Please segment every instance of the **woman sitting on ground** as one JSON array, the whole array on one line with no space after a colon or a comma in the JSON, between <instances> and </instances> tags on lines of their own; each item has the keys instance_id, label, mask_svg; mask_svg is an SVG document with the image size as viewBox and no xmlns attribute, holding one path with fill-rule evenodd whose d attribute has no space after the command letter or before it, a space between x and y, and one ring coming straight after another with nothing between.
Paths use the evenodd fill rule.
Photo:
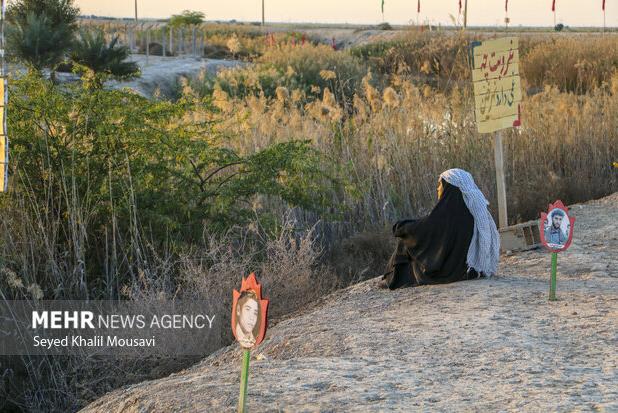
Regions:
<instances>
[{"instance_id":1,"label":"woman sitting on ground","mask_svg":"<svg viewBox=\"0 0 618 413\"><path fill-rule=\"evenodd\" d=\"M499 254L499 235L494 221L487 208L488 202L475 183L470 173L460 169L451 169L441 173L438 184L438 203L427 217L417 220L405 220L397 222L393 227L393 235L398 238L396 250L390 260L384 279L384 286L392 289L407 286L446 283L494 275L497 270Z\"/></svg>"}]
</instances>

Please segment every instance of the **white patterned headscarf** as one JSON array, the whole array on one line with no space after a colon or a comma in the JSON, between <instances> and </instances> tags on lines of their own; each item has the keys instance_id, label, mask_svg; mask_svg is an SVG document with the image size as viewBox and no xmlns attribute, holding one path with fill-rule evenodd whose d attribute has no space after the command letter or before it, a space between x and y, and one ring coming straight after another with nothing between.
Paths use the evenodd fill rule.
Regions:
<instances>
[{"instance_id":1,"label":"white patterned headscarf","mask_svg":"<svg viewBox=\"0 0 618 413\"><path fill-rule=\"evenodd\" d=\"M440 177L450 184L456 186L462 193L465 204L472 215L474 219L474 230L467 256L467 261L468 269L473 269L489 277L496 274L498 265L500 244L499 235L494 221L487 207L490 204L475 183L471 174L464 170L460 169L449 169L441 174Z\"/></svg>"}]
</instances>

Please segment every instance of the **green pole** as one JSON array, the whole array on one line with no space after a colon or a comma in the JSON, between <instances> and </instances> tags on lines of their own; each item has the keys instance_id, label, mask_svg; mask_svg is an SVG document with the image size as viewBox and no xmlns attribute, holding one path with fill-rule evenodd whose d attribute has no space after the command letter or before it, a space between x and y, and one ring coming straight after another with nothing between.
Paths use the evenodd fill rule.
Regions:
<instances>
[{"instance_id":1,"label":"green pole","mask_svg":"<svg viewBox=\"0 0 618 413\"><path fill-rule=\"evenodd\" d=\"M241 373L240 386L240 391L238 409L238 413L245 413L246 411L247 386L248 382L248 375L250 356L250 350L244 350L243 355L243 361Z\"/></svg>"},{"instance_id":2,"label":"green pole","mask_svg":"<svg viewBox=\"0 0 618 413\"><path fill-rule=\"evenodd\" d=\"M555 251L552 254L552 267L551 276L550 287L549 300L552 301L556 301L556 283L557 263L557 259L558 255Z\"/></svg>"}]
</instances>

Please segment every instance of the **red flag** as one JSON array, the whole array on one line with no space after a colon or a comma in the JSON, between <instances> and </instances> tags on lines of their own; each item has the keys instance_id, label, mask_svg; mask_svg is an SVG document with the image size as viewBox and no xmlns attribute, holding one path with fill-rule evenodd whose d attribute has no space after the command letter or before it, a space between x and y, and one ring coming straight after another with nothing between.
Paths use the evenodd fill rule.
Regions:
<instances>
[{"instance_id":1,"label":"red flag","mask_svg":"<svg viewBox=\"0 0 618 413\"><path fill-rule=\"evenodd\" d=\"M552 11L555 12L555 10L556 0L553 0L552 3Z\"/></svg>"},{"instance_id":2,"label":"red flag","mask_svg":"<svg viewBox=\"0 0 618 413\"><path fill-rule=\"evenodd\" d=\"M459 0L459 14L461 14L462 10L462 0Z\"/></svg>"},{"instance_id":3,"label":"red flag","mask_svg":"<svg viewBox=\"0 0 618 413\"><path fill-rule=\"evenodd\" d=\"M605 0L603 0L602 3L602 10L605 11Z\"/></svg>"},{"instance_id":4,"label":"red flag","mask_svg":"<svg viewBox=\"0 0 618 413\"><path fill-rule=\"evenodd\" d=\"M420 0L418 0L417 11L419 14L421 10Z\"/></svg>"},{"instance_id":5,"label":"red flag","mask_svg":"<svg viewBox=\"0 0 618 413\"><path fill-rule=\"evenodd\" d=\"M506 0L505 5L505 11L508 12L508 0Z\"/></svg>"}]
</instances>

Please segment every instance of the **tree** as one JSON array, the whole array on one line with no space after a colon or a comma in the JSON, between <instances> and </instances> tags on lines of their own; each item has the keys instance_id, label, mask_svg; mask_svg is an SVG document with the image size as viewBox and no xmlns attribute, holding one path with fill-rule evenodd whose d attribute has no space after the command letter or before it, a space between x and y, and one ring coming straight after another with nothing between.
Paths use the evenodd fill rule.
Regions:
<instances>
[{"instance_id":1,"label":"tree","mask_svg":"<svg viewBox=\"0 0 618 413\"><path fill-rule=\"evenodd\" d=\"M118 45L118 38L116 35L108 44L105 40L104 34L101 30L89 31L84 30L80 34L80 38L76 41L71 54L71 59L77 64L90 70L95 74L106 74L118 78L130 78L139 75L139 67L136 62L130 62L126 61L130 54L129 47ZM104 77L98 77L100 85Z\"/></svg>"},{"instance_id":2,"label":"tree","mask_svg":"<svg viewBox=\"0 0 618 413\"><path fill-rule=\"evenodd\" d=\"M67 40L73 38L70 30L65 26L60 26L54 27L50 20L44 15L37 15L30 12L24 22L19 22L12 26L7 30L7 39L8 47L12 55L16 57L32 69L39 71L47 67L53 68L62 61L70 45Z\"/></svg>"},{"instance_id":3,"label":"tree","mask_svg":"<svg viewBox=\"0 0 618 413\"><path fill-rule=\"evenodd\" d=\"M78 8L73 6L73 0L17 0L9 6L7 13L7 20L9 24L7 31L7 44L9 51L22 61L32 68L39 70L48 67L52 69L52 74L56 65L62 61L72 44L77 27Z\"/></svg>"},{"instance_id":4,"label":"tree","mask_svg":"<svg viewBox=\"0 0 618 413\"><path fill-rule=\"evenodd\" d=\"M169 25L173 27L189 26L201 24L204 20L205 14L201 12L185 10L179 15L172 15L169 21Z\"/></svg>"},{"instance_id":5,"label":"tree","mask_svg":"<svg viewBox=\"0 0 618 413\"><path fill-rule=\"evenodd\" d=\"M63 24L69 26L74 32L77 28L77 18L79 14L79 8L73 6L73 0L16 0L9 5L6 16L9 23L24 23L27 19L28 14L32 13L38 16L45 15L55 27Z\"/></svg>"}]
</instances>

